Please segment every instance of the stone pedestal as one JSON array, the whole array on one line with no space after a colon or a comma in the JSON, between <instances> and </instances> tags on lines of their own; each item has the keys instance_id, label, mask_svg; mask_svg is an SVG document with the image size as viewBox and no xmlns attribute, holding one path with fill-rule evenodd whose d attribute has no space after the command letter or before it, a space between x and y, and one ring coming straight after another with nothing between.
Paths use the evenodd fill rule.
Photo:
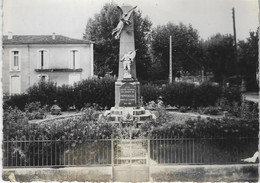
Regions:
<instances>
[{"instance_id":1,"label":"stone pedestal","mask_svg":"<svg viewBox=\"0 0 260 183\"><path fill-rule=\"evenodd\" d=\"M139 122L137 123L141 123L146 120L150 120L155 118L155 117L149 110L145 110L143 107L139 107L141 106L140 99L140 84L138 81L128 80L123 80L121 81L117 81L115 84L115 107L112 107L111 110L107 111L105 115L108 116L110 121L118 122L123 121L126 116L130 115L133 120Z\"/></svg>"},{"instance_id":2,"label":"stone pedestal","mask_svg":"<svg viewBox=\"0 0 260 183\"><path fill-rule=\"evenodd\" d=\"M117 81L115 84L115 107L136 107L136 108L140 107L140 83L137 81L126 81L122 80L124 81Z\"/></svg>"}]
</instances>

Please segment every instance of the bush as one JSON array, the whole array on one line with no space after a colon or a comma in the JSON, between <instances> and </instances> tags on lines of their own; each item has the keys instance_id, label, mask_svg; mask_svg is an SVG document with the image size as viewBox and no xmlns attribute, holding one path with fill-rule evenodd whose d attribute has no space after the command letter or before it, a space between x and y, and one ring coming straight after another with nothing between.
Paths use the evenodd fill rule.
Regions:
<instances>
[{"instance_id":1,"label":"bush","mask_svg":"<svg viewBox=\"0 0 260 183\"><path fill-rule=\"evenodd\" d=\"M111 137L113 129L114 128L112 124L107 122L104 118L99 119L98 116L99 112L93 107L82 109L82 115L76 116L72 118L62 119L54 119L51 123L31 124L28 123L28 119L25 112L23 112L16 108L9 108L4 111L3 126L3 132L5 137L16 139L20 139L24 138L31 139L55 139L57 140L66 138L67 139L79 142L85 139L106 138Z\"/></svg>"},{"instance_id":2,"label":"bush","mask_svg":"<svg viewBox=\"0 0 260 183\"><path fill-rule=\"evenodd\" d=\"M66 85L62 85L62 86L57 88L57 95L56 97L58 106L60 107L62 111L67 111L69 108L70 107L75 105L75 96L77 95L75 95L73 86Z\"/></svg>"},{"instance_id":3,"label":"bush","mask_svg":"<svg viewBox=\"0 0 260 183\"><path fill-rule=\"evenodd\" d=\"M155 111L156 119L156 120L149 121L149 120L144 122L140 127L141 134L145 135L143 136L148 136L153 133L154 129L162 129L164 125L169 123L169 120L170 122L172 117L164 108L158 107L157 107Z\"/></svg>"},{"instance_id":4,"label":"bush","mask_svg":"<svg viewBox=\"0 0 260 183\"><path fill-rule=\"evenodd\" d=\"M99 106L95 104L94 106L91 106L83 108L81 110L83 114L82 116L82 120L87 121L97 121L99 119L99 115L102 113L98 111L99 107Z\"/></svg>"},{"instance_id":5,"label":"bush","mask_svg":"<svg viewBox=\"0 0 260 183\"><path fill-rule=\"evenodd\" d=\"M199 109L199 113L209 115L217 115L221 114L221 112L219 108L220 107L211 106L207 106L209 107L200 107Z\"/></svg>"},{"instance_id":6,"label":"bush","mask_svg":"<svg viewBox=\"0 0 260 183\"><path fill-rule=\"evenodd\" d=\"M97 147L96 139L100 139L110 138L112 134L115 130L114 126L103 119L97 120L92 120L92 113L87 112L84 110L83 115L65 119L58 119L54 120L50 123L33 124L29 124L24 112L23 112L16 108L14 109L10 107L4 112L4 121L3 126L4 140L10 141L5 149L11 156L5 156L5 161L12 162L13 158L12 154L15 154L19 160L14 166L24 165L26 163L32 164L40 159L38 157L43 157L42 159L43 165L50 165L52 161L60 163L60 160L64 154L71 153L71 157L76 157L73 152L67 151L72 148L75 149L80 149L84 148L84 152L89 153L96 153L100 152L99 149L104 148L104 143L99 143ZM54 143L32 143L38 140L55 140L55 147L59 153L55 157L45 152L52 152ZM11 143L15 140L21 142L27 139L26 148L21 144L17 144L17 142ZM85 143L92 139L93 139L92 143ZM35 149L38 149L38 153L35 153ZM49 160L53 157L53 161ZM75 163L74 158L72 163ZM76 161L80 164L82 162Z\"/></svg>"},{"instance_id":7,"label":"bush","mask_svg":"<svg viewBox=\"0 0 260 183\"><path fill-rule=\"evenodd\" d=\"M194 84L184 83L175 83L171 85L168 85L162 89L162 98L163 102L165 105L178 106L193 106L194 100L194 96L195 86Z\"/></svg>"},{"instance_id":8,"label":"bush","mask_svg":"<svg viewBox=\"0 0 260 183\"><path fill-rule=\"evenodd\" d=\"M141 132L147 136L149 135L154 137L161 136L181 137L188 138L224 138L247 137L251 137L255 138L258 136L259 122L259 112L258 105L254 103L250 102L243 102L242 105L234 106L230 106L230 110L237 110L233 114L233 116L225 117L221 119L210 119L212 118L202 119L199 117L196 119L189 119L184 122L180 123L178 119L173 118L166 110L159 109L159 115L156 121L148 121L141 125ZM220 111L217 107L209 106L211 107L204 108L208 113L215 114ZM234 114L236 115L234 118Z\"/></svg>"},{"instance_id":9,"label":"bush","mask_svg":"<svg viewBox=\"0 0 260 183\"><path fill-rule=\"evenodd\" d=\"M5 109L9 107L10 105L13 108L17 107L20 110L24 110L24 108L26 104L27 102L28 104L28 100L29 96L28 95L23 93L24 94L21 94L13 95L9 97L3 98L3 108Z\"/></svg>"},{"instance_id":10,"label":"bush","mask_svg":"<svg viewBox=\"0 0 260 183\"><path fill-rule=\"evenodd\" d=\"M146 104L150 102L151 101L157 101L159 98L160 90L157 86L150 84L144 84L146 85L142 85L140 91L141 91L141 95L143 98L143 102Z\"/></svg>"},{"instance_id":11,"label":"bush","mask_svg":"<svg viewBox=\"0 0 260 183\"><path fill-rule=\"evenodd\" d=\"M222 98L226 99L229 103L230 104L234 102L236 102L241 103L242 99L242 94L239 88L237 87L225 87L227 88L223 88L222 93Z\"/></svg>"},{"instance_id":12,"label":"bush","mask_svg":"<svg viewBox=\"0 0 260 183\"><path fill-rule=\"evenodd\" d=\"M42 108L40 102L31 102L33 103L26 104L25 109L24 107L26 116L29 120L39 119L43 119L47 116L45 114L46 110L46 107Z\"/></svg>"},{"instance_id":13,"label":"bush","mask_svg":"<svg viewBox=\"0 0 260 183\"><path fill-rule=\"evenodd\" d=\"M26 104L24 110L25 108L25 111L30 113L34 111L39 111L41 107L41 103L39 102L31 102L33 103Z\"/></svg>"},{"instance_id":14,"label":"bush","mask_svg":"<svg viewBox=\"0 0 260 183\"><path fill-rule=\"evenodd\" d=\"M48 107L54 105L56 100L58 105L60 106L63 111L68 110L70 107L75 105L77 109L81 109L81 108L86 106L88 103L92 105L95 103L99 105L101 108L110 107L114 106L115 80L112 78L105 78L101 79L90 79L84 80L73 86L65 85L61 86L57 86L56 83L50 82L40 82L27 89L28 94L18 95L13 96L5 101L4 106L19 106L19 109L24 110L25 104L29 102L34 102L39 101L41 104L41 106L48 105Z\"/></svg>"},{"instance_id":15,"label":"bush","mask_svg":"<svg viewBox=\"0 0 260 183\"><path fill-rule=\"evenodd\" d=\"M56 100L57 96L57 87L56 83L52 82L41 82L34 84L32 87L28 88L27 92L29 97L29 101L32 102L33 102L39 101L43 107L43 105L48 105L50 106L54 104L54 100Z\"/></svg>"},{"instance_id":16,"label":"bush","mask_svg":"<svg viewBox=\"0 0 260 183\"><path fill-rule=\"evenodd\" d=\"M258 106L258 105L252 102L245 101L240 104L236 102L233 102L233 104L229 106L228 110L227 110L232 116L244 119L245 120L251 119L255 119L258 118L259 111Z\"/></svg>"},{"instance_id":17,"label":"bush","mask_svg":"<svg viewBox=\"0 0 260 183\"><path fill-rule=\"evenodd\" d=\"M100 107L107 108L105 107L110 108L115 105L115 79L111 78L105 78L101 79L90 79L84 80L80 82L74 86L75 101L75 105L77 109L80 109L85 106L89 103L89 104L93 105L94 103L99 105Z\"/></svg>"},{"instance_id":18,"label":"bush","mask_svg":"<svg viewBox=\"0 0 260 183\"><path fill-rule=\"evenodd\" d=\"M188 111L189 108L186 106L182 106L179 108L180 112L184 113Z\"/></svg>"},{"instance_id":19,"label":"bush","mask_svg":"<svg viewBox=\"0 0 260 183\"><path fill-rule=\"evenodd\" d=\"M150 127L149 122L142 125L144 129L148 131L144 133L154 137L159 136L184 137L182 138L224 138L247 137L254 137L254 138L258 136L258 129L259 127L258 120L253 120L247 121L243 119L235 118L211 119L213 118L203 119L199 118L192 120L193 119L188 120L184 123L162 123L161 125Z\"/></svg>"},{"instance_id":20,"label":"bush","mask_svg":"<svg viewBox=\"0 0 260 183\"><path fill-rule=\"evenodd\" d=\"M28 119L25 114L25 113L18 109L17 107L13 108L9 106L3 112L3 130L4 136L3 134L4 139L14 139L23 137L25 135L22 131L24 128L25 130L28 124Z\"/></svg>"},{"instance_id":21,"label":"bush","mask_svg":"<svg viewBox=\"0 0 260 183\"><path fill-rule=\"evenodd\" d=\"M204 106L215 105L217 101L221 96L221 87L219 86L215 86L210 83L203 83L195 88L194 101L194 106L197 107Z\"/></svg>"},{"instance_id":22,"label":"bush","mask_svg":"<svg viewBox=\"0 0 260 183\"><path fill-rule=\"evenodd\" d=\"M62 111L68 110L70 106L74 106L79 110L88 104L92 105L97 104L101 109L114 107L115 103L115 78L104 78L102 79L86 79L72 86L67 85L59 86L52 82L42 82L35 84L27 90L28 94L15 95L10 97L11 98L4 99L4 108L10 106L14 107L17 106L20 110L24 110L25 104L29 102L33 102L40 101L41 106L48 105L49 107L53 105L55 100L56 100ZM152 101L158 101L158 98L162 100L164 105L167 106L167 105L181 107L195 107L214 105L221 97L227 101L228 105L236 101L240 106L241 100L241 93L238 89L232 88L224 88L221 94L220 87L211 85L210 83L205 83L199 86L195 86L194 84L186 83L174 83L170 85L167 85L161 89L157 86L152 84L146 84L141 86L141 96L143 96L143 100L146 104Z\"/></svg>"}]
</instances>

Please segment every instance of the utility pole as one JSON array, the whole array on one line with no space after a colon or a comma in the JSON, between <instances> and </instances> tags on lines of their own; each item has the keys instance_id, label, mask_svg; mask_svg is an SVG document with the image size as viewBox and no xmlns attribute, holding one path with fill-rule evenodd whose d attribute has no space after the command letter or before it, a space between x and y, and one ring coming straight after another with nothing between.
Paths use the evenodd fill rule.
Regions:
<instances>
[{"instance_id":1,"label":"utility pole","mask_svg":"<svg viewBox=\"0 0 260 183\"><path fill-rule=\"evenodd\" d=\"M235 55L236 65L235 63L236 67L236 75L238 75L238 61L237 48L236 35L236 31L235 16L235 10L236 9L232 8L232 14L233 20L233 24L234 38L234 42L235 50L234 48Z\"/></svg>"},{"instance_id":2,"label":"utility pole","mask_svg":"<svg viewBox=\"0 0 260 183\"><path fill-rule=\"evenodd\" d=\"M172 84L172 36L170 36L169 49L169 84Z\"/></svg>"}]
</instances>

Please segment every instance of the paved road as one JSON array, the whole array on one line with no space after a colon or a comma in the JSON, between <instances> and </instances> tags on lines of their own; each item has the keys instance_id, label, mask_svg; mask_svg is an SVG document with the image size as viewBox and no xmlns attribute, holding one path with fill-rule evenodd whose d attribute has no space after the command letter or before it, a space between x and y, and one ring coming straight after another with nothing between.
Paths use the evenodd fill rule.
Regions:
<instances>
[{"instance_id":1,"label":"paved road","mask_svg":"<svg viewBox=\"0 0 260 183\"><path fill-rule=\"evenodd\" d=\"M259 99L259 93L257 92L248 92L244 94L246 100L256 102L258 103Z\"/></svg>"}]
</instances>

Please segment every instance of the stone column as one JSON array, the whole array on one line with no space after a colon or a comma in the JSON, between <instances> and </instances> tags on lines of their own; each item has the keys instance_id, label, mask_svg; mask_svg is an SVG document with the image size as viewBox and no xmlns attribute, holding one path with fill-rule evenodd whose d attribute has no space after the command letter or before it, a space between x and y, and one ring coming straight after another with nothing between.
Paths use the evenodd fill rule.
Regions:
<instances>
[{"instance_id":1,"label":"stone column","mask_svg":"<svg viewBox=\"0 0 260 183\"><path fill-rule=\"evenodd\" d=\"M128 25L125 24L122 30L120 37L120 41L119 60L119 65L118 78L116 83L115 84L115 106L116 108L121 107L139 107L140 105L140 84L137 79L136 72L136 62L135 58L132 64L131 63L131 67L130 71L132 76L132 79L128 80L123 79L124 73L123 63L120 61L123 56L130 51L134 51L135 49L134 29L133 12L129 19L131 23ZM126 13L133 8L132 6L128 5L122 5L121 10L122 8L123 14ZM127 101L127 97L129 97L129 101ZM122 94L127 94L128 92L128 96Z\"/></svg>"},{"instance_id":2,"label":"stone column","mask_svg":"<svg viewBox=\"0 0 260 183\"><path fill-rule=\"evenodd\" d=\"M123 56L130 51L134 51L135 49L134 30L134 25L133 16L133 12L132 14L129 20L130 20L131 24L129 25L124 25L124 27L121 33L120 39L120 43L119 60L118 82L123 80L124 71L123 67L123 63L120 61ZM134 61L132 65L131 66L131 74L133 79L136 80L137 80L136 73L136 67L135 58ZM132 6L128 5L122 5L121 9L123 10L123 13L127 13L129 10L133 8Z\"/></svg>"}]
</instances>

